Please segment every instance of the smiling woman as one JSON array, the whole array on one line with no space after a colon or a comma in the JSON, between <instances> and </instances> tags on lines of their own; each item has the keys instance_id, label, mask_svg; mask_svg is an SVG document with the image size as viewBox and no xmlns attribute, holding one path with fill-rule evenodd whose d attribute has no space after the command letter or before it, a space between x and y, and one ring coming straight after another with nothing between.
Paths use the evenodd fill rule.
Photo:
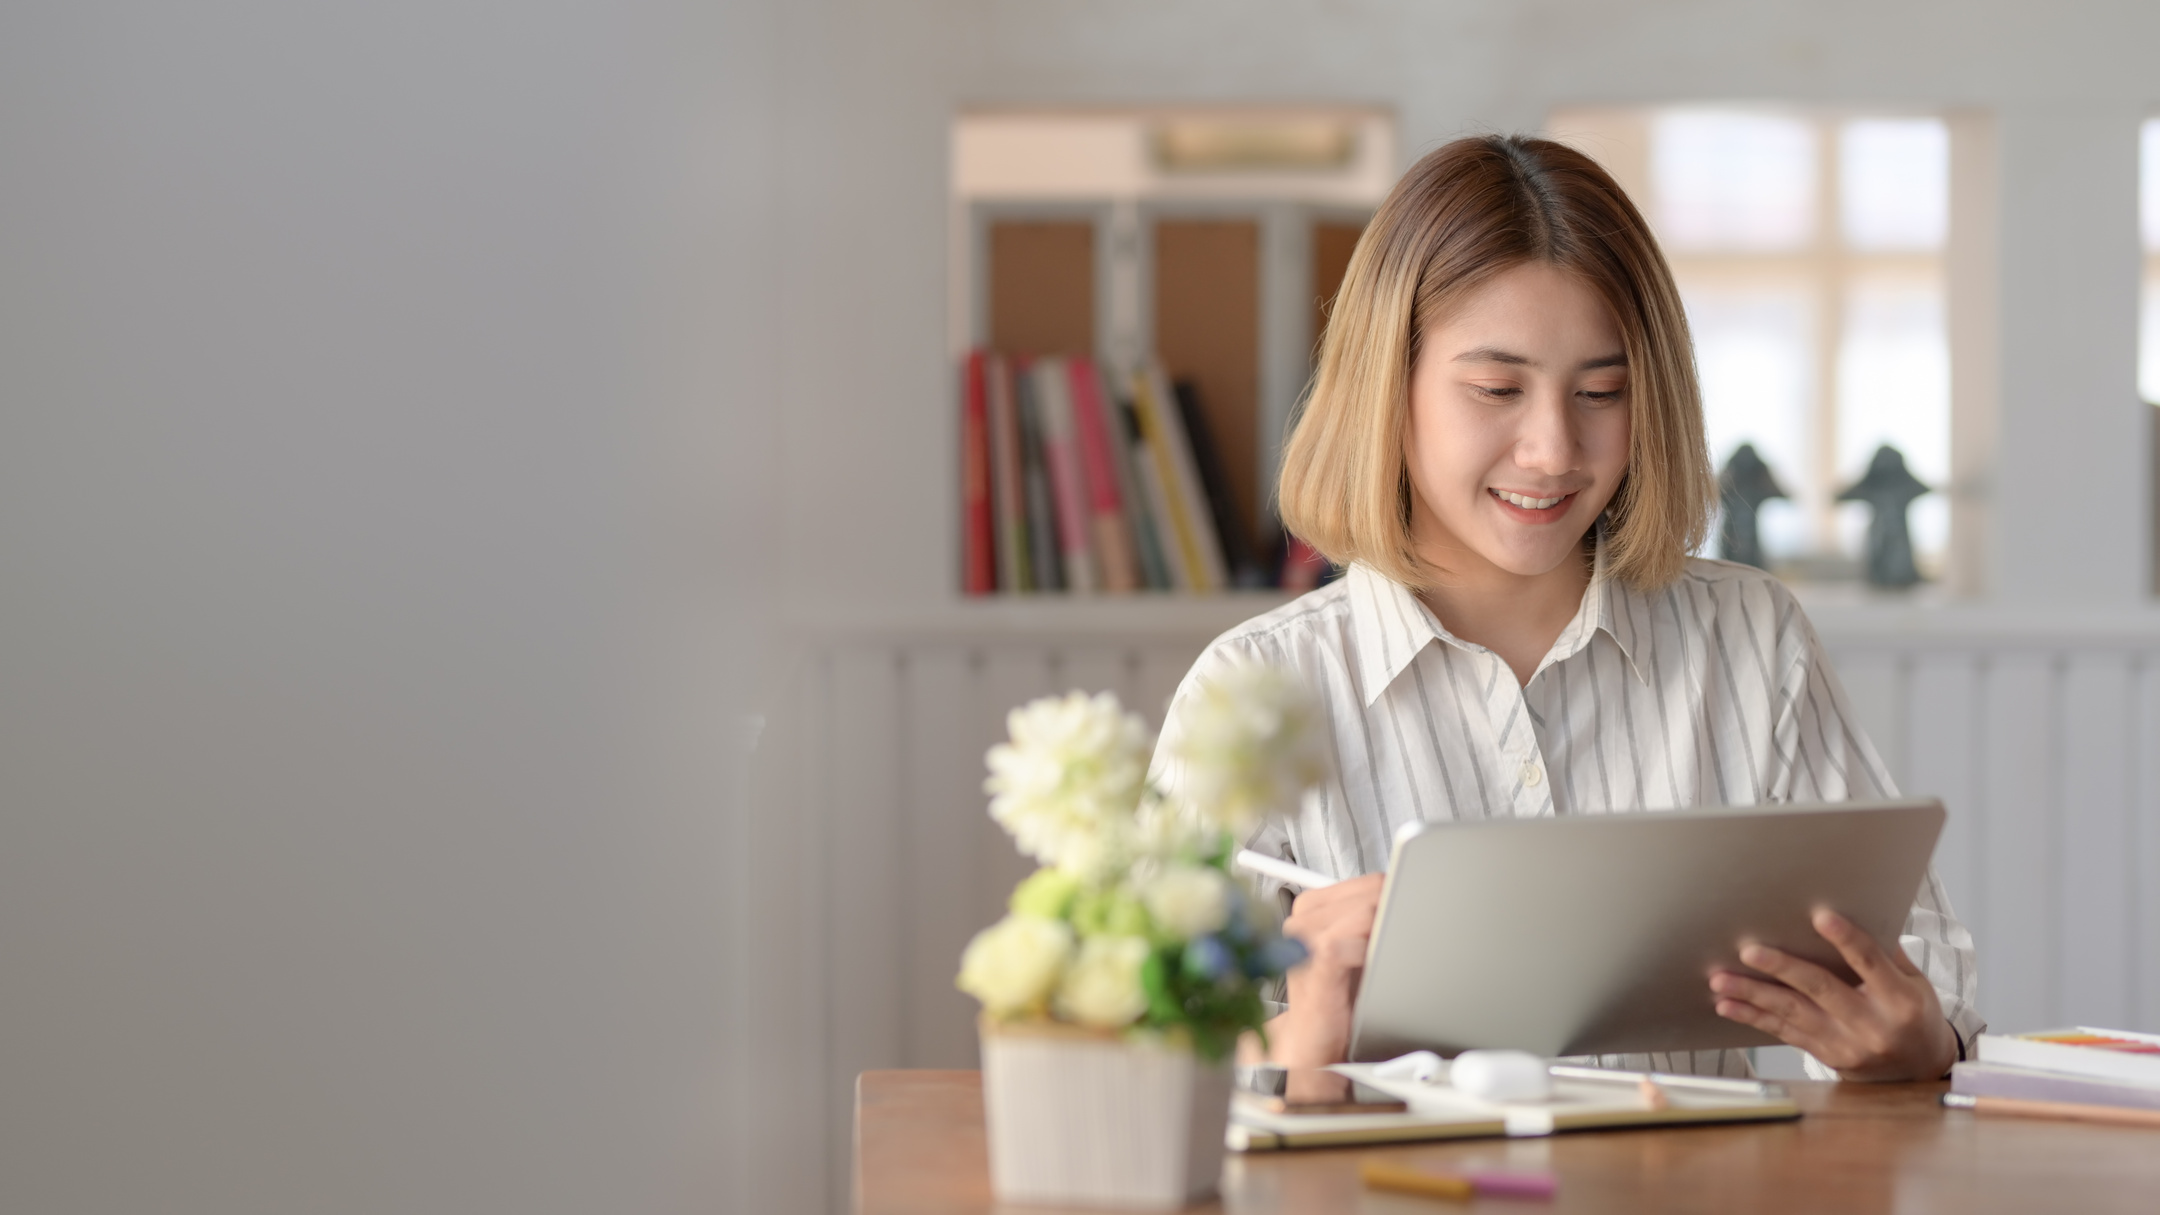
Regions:
<instances>
[{"instance_id":1,"label":"smiling woman","mask_svg":"<svg viewBox=\"0 0 2160 1215\"><path fill-rule=\"evenodd\" d=\"M1291 820L1267 825L1246 846L1337 880L1296 897L1284 930L1305 944L1310 960L1287 976L1288 1009L1269 1026L1276 1062L1311 1067L1343 1059L1392 838L1420 822L1885 798L1896 792L1790 591L1761 569L1688 556L1703 536L1712 485L1688 334L1670 272L1640 214L1602 169L1575 151L1541 139L1481 138L1451 143L1422 160L1396 185L1360 242L1328 326L1308 406L1286 450L1280 490L1286 526L1348 570L1343 579L1225 633L1197 661L1167 714L1154 775L1167 791L1191 785L1174 756L1197 697L1235 663L1257 661L1299 673L1327 705L1337 771ZM1704 1005L1811 1053L1817 1070L1860 1080L1941 1076L1978 1029L1972 942L1930 873L1896 942L1874 941L1827 911L1816 927L1864 980L1858 985L1774 949L1745 955L1752 973L1706 977ZM1738 1052L1707 1050L1604 1060L1627 1068L1744 1074L1751 1066Z\"/></svg>"}]
</instances>

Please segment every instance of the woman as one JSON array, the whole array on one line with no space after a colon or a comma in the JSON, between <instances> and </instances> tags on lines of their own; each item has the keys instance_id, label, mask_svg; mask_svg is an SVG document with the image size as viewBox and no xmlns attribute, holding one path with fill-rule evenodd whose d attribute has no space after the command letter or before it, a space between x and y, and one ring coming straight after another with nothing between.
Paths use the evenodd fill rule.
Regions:
<instances>
[{"instance_id":1,"label":"woman","mask_svg":"<svg viewBox=\"0 0 2160 1215\"><path fill-rule=\"evenodd\" d=\"M1356 990L1394 830L1404 822L1891 797L1892 783L1855 723L1812 630L1783 584L1751 567L1687 557L1703 540L1713 493L1687 325L1671 275L1640 213L1594 161L1548 140L1488 137L1456 141L1426 156L1393 188L1359 243L1328 322L1313 388L1285 452L1278 497L1286 526L1348 572L1341 580L1228 632L1205 651L1173 701L1163 737L1175 739L1185 695L1224 661L1256 658L1301 672L1328 706L1338 775L1295 818L1265 827L1249 846L1348 880L1295 898L1285 927L1312 955L1287 981L1287 1010L1269 1024L1276 1062L1311 1067L1345 1057ZM1859 986L1779 951L1755 945L1741 960L1780 982L1726 972L1709 979L1719 1015L1771 1032L1847 1079L1938 1078L1980 1029L1972 943L1931 871L1907 922L1903 950L1885 951L1839 916L1819 914L1815 926L1853 966ZM1713 1051L1608 1060L1609 1064L1746 1075L1743 1053Z\"/></svg>"}]
</instances>

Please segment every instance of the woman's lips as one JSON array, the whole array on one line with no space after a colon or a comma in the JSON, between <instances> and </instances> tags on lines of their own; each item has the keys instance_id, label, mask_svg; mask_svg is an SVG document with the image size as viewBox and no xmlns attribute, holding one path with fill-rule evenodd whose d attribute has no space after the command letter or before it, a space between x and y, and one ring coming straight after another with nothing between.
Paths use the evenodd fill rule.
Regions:
<instances>
[{"instance_id":1,"label":"woman's lips","mask_svg":"<svg viewBox=\"0 0 2160 1215\"><path fill-rule=\"evenodd\" d=\"M1535 523L1556 521L1567 513L1576 493L1570 492L1565 494L1537 496L1489 488L1488 493L1504 512L1525 522Z\"/></svg>"}]
</instances>

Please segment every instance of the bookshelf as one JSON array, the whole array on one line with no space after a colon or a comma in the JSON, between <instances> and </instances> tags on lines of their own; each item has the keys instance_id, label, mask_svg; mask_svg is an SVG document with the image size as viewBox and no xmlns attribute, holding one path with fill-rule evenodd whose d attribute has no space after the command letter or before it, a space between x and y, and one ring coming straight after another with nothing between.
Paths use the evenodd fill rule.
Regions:
<instances>
[{"instance_id":1,"label":"bookshelf","mask_svg":"<svg viewBox=\"0 0 2160 1215\"><path fill-rule=\"evenodd\" d=\"M956 584L984 592L981 519L969 515L970 495L994 479L967 426L968 352L998 352L1018 367L1027 359L1087 360L1097 367L1113 442L1121 418L1145 462L1145 370L1160 368L1159 406L1192 454L1194 487L1227 576L1175 578L1141 564L1134 579L1145 597L1213 593L1217 583L1253 590L1279 580L1284 552L1268 501L1283 435L1310 371L1313 346L1358 234L1395 174L1393 119L1379 110L1323 107L1302 110L1148 109L962 113L954 127L951 354L962 486L955 496ZM1133 465L1120 501L1129 531L1145 528L1149 488ZM1026 579L996 578L994 595L1048 601L1040 569ZM1178 466L1172 461L1157 492L1176 501ZM1172 561L1182 549L1166 534L1155 548ZM1009 548L990 559L1013 564Z\"/></svg>"}]
</instances>

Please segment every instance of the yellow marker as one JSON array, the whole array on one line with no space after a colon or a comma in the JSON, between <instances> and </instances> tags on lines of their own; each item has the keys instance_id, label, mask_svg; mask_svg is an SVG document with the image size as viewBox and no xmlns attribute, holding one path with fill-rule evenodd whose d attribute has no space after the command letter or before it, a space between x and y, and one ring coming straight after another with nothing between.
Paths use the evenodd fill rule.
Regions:
<instances>
[{"instance_id":1,"label":"yellow marker","mask_svg":"<svg viewBox=\"0 0 2160 1215\"><path fill-rule=\"evenodd\" d=\"M1375 1160L1365 1160L1360 1163L1360 1174L1364 1185L1370 1188L1459 1201L1468 1201L1474 1198L1477 1189L1469 1179L1455 1175L1432 1173Z\"/></svg>"}]
</instances>

